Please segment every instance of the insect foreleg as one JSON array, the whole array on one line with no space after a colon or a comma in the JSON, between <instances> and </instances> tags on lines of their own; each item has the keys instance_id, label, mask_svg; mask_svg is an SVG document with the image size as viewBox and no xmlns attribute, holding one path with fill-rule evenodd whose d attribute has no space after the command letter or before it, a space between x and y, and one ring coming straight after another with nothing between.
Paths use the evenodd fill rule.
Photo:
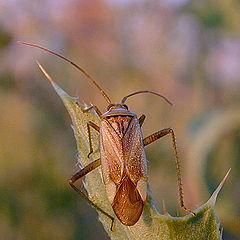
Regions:
<instances>
[{"instance_id":1,"label":"insect foreleg","mask_svg":"<svg viewBox=\"0 0 240 240\"><path fill-rule=\"evenodd\" d=\"M91 105L91 106L82 110L84 113L85 113L91 110L92 109L94 109L98 116L101 118L102 114L100 110L99 110L97 106L93 105Z\"/></svg>"},{"instance_id":2,"label":"insect foreleg","mask_svg":"<svg viewBox=\"0 0 240 240\"><path fill-rule=\"evenodd\" d=\"M93 152L92 142L91 135L90 127L91 127L97 131L100 132L100 130L99 126L98 126L94 123L90 121L90 122L87 123L87 128L89 141L89 145L90 151L88 155L88 159Z\"/></svg>"},{"instance_id":3,"label":"insect foreleg","mask_svg":"<svg viewBox=\"0 0 240 240\"><path fill-rule=\"evenodd\" d=\"M108 217L112 220L111 227L111 231L113 227L114 218L110 215L100 208L90 200L86 194L75 186L74 183L96 168L101 165L101 163L100 159L98 159L92 162L88 165L82 169L75 173L69 181L70 186L85 200L92 206L102 213L103 214Z\"/></svg>"},{"instance_id":4,"label":"insect foreleg","mask_svg":"<svg viewBox=\"0 0 240 240\"><path fill-rule=\"evenodd\" d=\"M192 214L195 215L195 213L186 207L184 203L183 184L182 185L181 171L180 164L178 156L177 148L176 144L176 140L175 135L173 129L169 128L158 131L147 137L143 140L144 146L146 146L159 139L164 136L168 134L171 134L172 138L173 152L174 150L176 168L177 172L177 178L179 195L180 205L183 209Z\"/></svg>"},{"instance_id":5,"label":"insect foreleg","mask_svg":"<svg viewBox=\"0 0 240 240\"><path fill-rule=\"evenodd\" d=\"M144 114L140 116L138 120L139 120L140 127L142 127L143 124L145 120L146 116Z\"/></svg>"}]
</instances>

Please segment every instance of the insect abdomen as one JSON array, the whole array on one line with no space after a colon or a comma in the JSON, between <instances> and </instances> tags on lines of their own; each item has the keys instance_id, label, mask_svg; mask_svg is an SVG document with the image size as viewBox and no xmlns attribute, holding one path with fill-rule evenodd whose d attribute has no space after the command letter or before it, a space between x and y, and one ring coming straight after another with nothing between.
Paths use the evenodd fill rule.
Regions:
<instances>
[{"instance_id":1,"label":"insect abdomen","mask_svg":"<svg viewBox=\"0 0 240 240\"><path fill-rule=\"evenodd\" d=\"M126 175L119 186L117 188L116 194L113 201L112 206L115 213L119 219L122 223L128 226L132 226L133 225L137 222L141 215L143 208L144 204L142 199L137 189L137 186L132 182L130 178Z\"/></svg>"}]
</instances>

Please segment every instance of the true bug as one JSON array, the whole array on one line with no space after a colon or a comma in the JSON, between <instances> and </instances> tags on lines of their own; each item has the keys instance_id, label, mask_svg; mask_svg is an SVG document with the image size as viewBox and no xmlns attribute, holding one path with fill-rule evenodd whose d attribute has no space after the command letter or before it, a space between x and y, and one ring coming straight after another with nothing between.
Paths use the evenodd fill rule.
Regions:
<instances>
[{"instance_id":1,"label":"true bug","mask_svg":"<svg viewBox=\"0 0 240 240\"><path fill-rule=\"evenodd\" d=\"M75 182L99 166L102 165L102 172L108 198L116 215L122 224L129 226L134 225L139 219L142 213L147 194L147 164L144 147L166 135L171 134L177 172L178 188L180 200L180 206L187 211L194 214L192 211L184 206L183 191L178 155L176 145L175 135L173 129L169 128L158 131L143 139L141 129L143 123L145 118L145 114L138 118L136 114L130 111L125 103L128 98L134 95L142 93L150 93L162 97L167 103L172 104L166 97L155 92L145 90L132 93L124 97L120 103L112 103L109 97L93 78L82 68L73 62L61 55L35 44L23 42L19 43L41 49L59 57L67 61L79 70L98 88L108 104L107 111L102 114L98 108L94 105L84 110L86 112L93 108L101 119L100 127L90 121L87 125L89 141L89 157L93 150L91 138L91 127L100 133L100 154L101 158L94 161L73 175L69 182L70 186L92 205L104 214L113 220L114 218L90 201L86 195L74 185ZM39 63L40 68L47 78L52 82L51 78Z\"/></svg>"}]
</instances>

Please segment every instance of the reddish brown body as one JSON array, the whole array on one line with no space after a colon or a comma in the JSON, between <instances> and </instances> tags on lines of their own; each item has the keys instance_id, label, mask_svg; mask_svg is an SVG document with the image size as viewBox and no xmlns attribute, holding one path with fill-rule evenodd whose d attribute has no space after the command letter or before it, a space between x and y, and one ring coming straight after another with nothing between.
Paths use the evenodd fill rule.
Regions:
<instances>
[{"instance_id":1,"label":"reddish brown body","mask_svg":"<svg viewBox=\"0 0 240 240\"><path fill-rule=\"evenodd\" d=\"M101 150L100 148L102 170L107 194L110 202L116 215L123 224L130 226L135 224L140 217L142 212L147 193L147 165L144 148L142 134L138 118L135 114L129 111L122 106L117 106L102 115L102 119L100 127L100 142Z\"/></svg>"}]
</instances>

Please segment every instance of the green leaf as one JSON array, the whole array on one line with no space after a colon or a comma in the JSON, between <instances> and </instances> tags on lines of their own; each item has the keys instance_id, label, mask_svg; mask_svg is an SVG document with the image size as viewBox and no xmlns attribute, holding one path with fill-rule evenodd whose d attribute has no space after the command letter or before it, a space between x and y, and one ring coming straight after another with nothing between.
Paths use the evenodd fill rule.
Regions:
<instances>
[{"instance_id":1,"label":"green leaf","mask_svg":"<svg viewBox=\"0 0 240 240\"><path fill-rule=\"evenodd\" d=\"M99 207L114 217L115 221L114 222L113 231L110 230L111 224L111 219L99 212L99 218L111 239L122 240L140 239L149 240L157 239L170 240L205 240L209 239L214 240L218 240L222 238L217 217L214 211L214 207L217 196L223 185L230 171L229 170L217 189L207 203L195 210L196 216L190 215L183 217L172 217L167 213L162 215L157 211L153 201L150 186L148 186L148 194L147 201L144 207L143 214L137 223L133 226L129 227L125 226L119 222L114 214L110 204L107 198L100 167L87 174L85 187L88 193L89 198ZM80 164L84 167L94 160L100 157L99 148L99 133L91 130L94 153L88 159L89 148L87 126L87 122L91 121L98 125L100 124L100 119L94 111L84 112L82 110L89 106L83 103L79 103L77 99L70 96L65 92L55 83L52 80L51 82L55 90L62 100L71 117L78 150L80 156L78 160Z\"/></svg>"}]
</instances>

